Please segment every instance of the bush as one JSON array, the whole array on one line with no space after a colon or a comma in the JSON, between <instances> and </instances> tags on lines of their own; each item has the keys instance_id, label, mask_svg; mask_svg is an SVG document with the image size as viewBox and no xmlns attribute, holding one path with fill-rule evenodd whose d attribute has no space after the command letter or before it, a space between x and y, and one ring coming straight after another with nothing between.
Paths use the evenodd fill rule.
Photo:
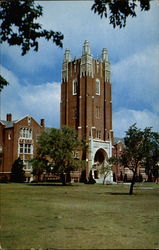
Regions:
<instances>
[{"instance_id":1,"label":"bush","mask_svg":"<svg viewBox=\"0 0 159 250\"><path fill-rule=\"evenodd\" d=\"M11 181L16 182L20 182L20 183L25 181L25 171L23 169L23 162L19 157L13 164L11 172L12 172L11 175Z\"/></svg>"}]
</instances>

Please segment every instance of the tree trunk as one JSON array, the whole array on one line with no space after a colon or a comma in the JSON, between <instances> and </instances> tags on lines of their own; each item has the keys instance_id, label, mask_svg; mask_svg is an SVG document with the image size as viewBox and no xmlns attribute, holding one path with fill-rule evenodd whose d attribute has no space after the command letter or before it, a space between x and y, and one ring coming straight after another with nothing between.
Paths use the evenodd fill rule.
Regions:
<instances>
[{"instance_id":1,"label":"tree trunk","mask_svg":"<svg viewBox=\"0 0 159 250\"><path fill-rule=\"evenodd\" d=\"M66 184L66 174L64 173L62 173L62 185L65 186Z\"/></svg>"},{"instance_id":2,"label":"tree trunk","mask_svg":"<svg viewBox=\"0 0 159 250\"><path fill-rule=\"evenodd\" d=\"M106 175L105 174L103 181L103 186L105 183Z\"/></svg>"},{"instance_id":3,"label":"tree trunk","mask_svg":"<svg viewBox=\"0 0 159 250\"><path fill-rule=\"evenodd\" d=\"M39 183L40 181L40 174L38 174L38 179L37 177Z\"/></svg>"},{"instance_id":4,"label":"tree trunk","mask_svg":"<svg viewBox=\"0 0 159 250\"><path fill-rule=\"evenodd\" d=\"M130 187L129 194L130 195L134 194L133 193L133 188L135 183L136 175L136 169L134 173L133 171L133 176Z\"/></svg>"}]
</instances>

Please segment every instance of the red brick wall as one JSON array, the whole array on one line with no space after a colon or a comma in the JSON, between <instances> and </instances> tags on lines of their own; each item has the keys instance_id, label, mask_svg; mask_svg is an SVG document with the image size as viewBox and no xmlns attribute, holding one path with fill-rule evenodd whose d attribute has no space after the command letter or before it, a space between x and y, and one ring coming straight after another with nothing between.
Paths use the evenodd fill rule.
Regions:
<instances>
[{"instance_id":1,"label":"red brick wall","mask_svg":"<svg viewBox=\"0 0 159 250\"><path fill-rule=\"evenodd\" d=\"M0 172L11 172L11 169L13 164L16 159L20 156L23 161L24 157L20 154L18 154L19 141L20 135L20 129L23 128L31 128L32 132L32 139L26 139L21 141L25 141L24 142L33 144L33 154L37 153L36 152L37 136L40 135L44 128L39 125L32 117L26 117L14 123L12 128L5 128L0 124L0 135L4 135L0 137L0 145L3 144L3 148L4 148L2 159L0 167ZM33 155L27 154L25 154L25 160L28 160L33 157Z\"/></svg>"},{"instance_id":2,"label":"red brick wall","mask_svg":"<svg viewBox=\"0 0 159 250\"><path fill-rule=\"evenodd\" d=\"M104 76L103 65L100 61L98 68L100 69L97 72L97 61L93 59L94 76L84 76L80 77L80 58L76 62L76 73L74 70L75 67L74 64L75 61L68 63L68 81L62 82L61 87L61 126L66 125L70 126L74 128L78 131L81 131L81 138L86 134L87 140L91 132L91 127L95 126L97 130L101 131L101 140L110 140L110 133L112 129L112 114L111 91L111 84L104 81ZM72 90L73 83L73 79L77 78L78 84L78 95L73 95L73 88ZM96 81L97 77L100 81L100 95L96 95ZM96 106L100 107L100 117L96 118ZM77 109L77 116L75 120L74 113ZM82 129L78 129L78 127L82 127ZM78 132L79 136L80 138L80 132ZM95 133L93 133L93 134L95 138Z\"/></svg>"},{"instance_id":3,"label":"red brick wall","mask_svg":"<svg viewBox=\"0 0 159 250\"><path fill-rule=\"evenodd\" d=\"M4 127L0 122L0 172L4 171L3 170L3 165L4 167L3 163L3 159L4 147L4 140L5 142L4 137Z\"/></svg>"}]
</instances>

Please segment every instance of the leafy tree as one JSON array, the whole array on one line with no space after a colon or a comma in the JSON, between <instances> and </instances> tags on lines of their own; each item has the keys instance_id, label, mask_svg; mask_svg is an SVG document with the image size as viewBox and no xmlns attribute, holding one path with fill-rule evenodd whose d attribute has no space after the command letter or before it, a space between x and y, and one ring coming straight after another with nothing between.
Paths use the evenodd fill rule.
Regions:
<instances>
[{"instance_id":1,"label":"leafy tree","mask_svg":"<svg viewBox=\"0 0 159 250\"><path fill-rule=\"evenodd\" d=\"M21 47L23 56L32 48L36 51L38 51L39 45L39 39L44 38L47 40L52 40L57 46L61 47L63 46L62 41L64 39L64 35L60 32L56 31L43 29L41 24L36 21L36 20L43 15L43 9L41 5L36 5L34 0L1 0L0 16L1 22L0 41L1 43L6 41L10 46L17 45ZM126 27L126 21L129 16L134 17L136 16L136 10L138 2L142 11L148 11L150 8L150 0L94 0L91 10L98 14L102 19L103 15L106 19L108 17L110 21L114 28L117 26L122 27ZM0 91L2 90L3 86L8 85L3 81L0 85Z\"/></svg>"},{"instance_id":2,"label":"leafy tree","mask_svg":"<svg viewBox=\"0 0 159 250\"><path fill-rule=\"evenodd\" d=\"M34 0L3 0L1 2L0 19L2 20L0 36L2 42L7 41L9 45L16 45L21 46L22 51L22 55L26 54L32 46L36 52L38 49L38 40L42 37L47 40L51 40L58 46L62 47L62 41L64 37L61 32L57 32L50 30L43 29L41 24L35 21L43 15L43 9L41 5L36 5ZM135 18L136 14L137 2L139 4L142 11L148 11L150 8L150 0L94 0L94 4L93 4L91 9L101 17L109 17L110 23L114 28L117 26L121 27L125 27L126 23L126 19L130 16Z\"/></svg>"},{"instance_id":3,"label":"leafy tree","mask_svg":"<svg viewBox=\"0 0 159 250\"><path fill-rule=\"evenodd\" d=\"M100 174L102 174L104 176L103 183L104 185L107 177L108 176L111 174L112 170L112 165L108 163L104 164L104 162L99 170Z\"/></svg>"},{"instance_id":4,"label":"leafy tree","mask_svg":"<svg viewBox=\"0 0 159 250\"><path fill-rule=\"evenodd\" d=\"M12 166L11 173L11 181L16 182L24 182L25 180L25 171L23 170L24 164L23 166L23 161L19 158L17 159L16 159Z\"/></svg>"},{"instance_id":5,"label":"leafy tree","mask_svg":"<svg viewBox=\"0 0 159 250\"><path fill-rule=\"evenodd\" d=\"M1 1L0 18L2 22L1 25L0 38L1 42L7 41L9 45L17 45L21 47L22 51L22 55L25 55L32 47L36 51L38 51L39 42L38 42L40 38L44 38L47 40L52 40L57 46L62 47L62 41L64 37L60 32L56 32L52 30L48 31L48 30L42 28L42 25L37 22L36 20L43 15L43 10L42 6L35 4L34 0L8 0L6 1Z\"/></svg>"},{"instance_id":6,"label":"leafy tree","mask_svg":"<svg viewBox=\"0 0 159 250\"><path fill-rule=\"evenodd\" d=\"M147 151L149 152L149 156L148 154L145 161L145 169L148 176L148 180L153 181L151 180L151 176L153 176L157 179L159 176L159 134L157 133L152 132L150 129L147 129L145 132L145 140L146 142L145 151ZM151 140L148 139L151 138Z\"/></svg>"},{"instance_id":7,"label":"leafy tree","mask_svg":"<svg viewBox=\"0 0 159 250\"><path fill-rule=\"evenodd\" d=\"M130 126L130 127L126 133L126 137L124 138L125 144L125 148L119 159L120 161L124 166L124 167L128 168L132 171L133 175L131 182L129 194L133 194L133 188L136 181L137 173L140 167L146 166L147 162L152 159L154 152L154 148L156 149L157 149L157 158L155 162L155 167L159 159L159 134L155 132L152 132L151 128L145 128L142 132L142 130L137 128L135 123L134 125ZM151 165L147 165L148 169L150 169ZM154 145L153 149L152 145Z\"/></svg>"},{"instance_id":8,"label":"leafy tree","mask_svg":"<svg viewBox=\"0 0 159 250\"><path fill-rule=\"evenodd\" d=\"M52 172L61 175L62 181L64 186L66 184L66 180L65 175L69 173L74 170L79 169L81 166L81 161L76 159L75 155L80 145L79 141L77 139L76 133L74 129L65 126L61 128L63 129L55 129L55 128L45 131L39 136L38 141L37 153L39 158L44 158L44 157L49 160L49 165L51 166Z\"/></svg>"},{"instance_id":9,"label":"leafy tree","mask_svg":"<svg viewBox=\"0 0 159 250\"><path fill-rule=\"evenodd\" d=\"M2 91L3 87L9 85L9 84L0 74L0 93Z\"/></svg>"},{"instance_id":10,"label":"leafy tree","mask_svg":"<svg viewBox=\"0 0 159 250\"><path fill-rule=\"evenodd\" d=\"M35 176L37 176L37 180L40 181L41 177L40 179L41 175L45 172L43 171L49 172L50 169L48 169L49 165L48 167L48 160L44 158L39 158L38 157L31 159L30 162L33 168L32 173Z\"/></svg>"},{"instance_id":11,"label":"leafy tree","mask_svg":"<svg viewBox=\"0 0 159 250\"><path fill-rule=\"evenodd\" d=\"M126 26L126 21L129 16L134 17L136 17L136 11L138 4L139 4L141 11L148 11L150 8L150 1L152 0L94 0L94 4L92 6L91 10L98 14L101 18L106 17L104 18L109 18L110 24L112 24L114 28L117 26L119 26L121 28Z\"/></svg>"}]
</instances>

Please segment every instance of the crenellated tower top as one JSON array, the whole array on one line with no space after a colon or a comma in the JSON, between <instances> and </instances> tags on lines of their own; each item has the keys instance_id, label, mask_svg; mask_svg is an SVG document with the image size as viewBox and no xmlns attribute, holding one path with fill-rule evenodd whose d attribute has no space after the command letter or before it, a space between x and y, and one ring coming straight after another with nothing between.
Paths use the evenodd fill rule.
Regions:
<instances>
[{"instance_id":1,"label":"crenellated tower top","mask_svg":"<svg viewBox=\"0 0 159 250\"><path fill-rule=\"evenodd\" d=\"M64 82L68 81L68 66L70 62L71 66L70 69L72 70L69 72L73 72L72 71L73 64L76 65L77 60L80 62L80 77L84 76L88 76L92 78L94 77L95 73L95 71L100 71L101 73L103 70L103 74L105 82L110 81L110 66L107 49L105 48L102 49L101 58L100 60L92 57L90 48L90 44L88 40L85 40L83 45L81 58L79 59L77 59L76 58L72 61L71 57L71 53L69 49L67 49L65 50L63 63L62 70L62 79ZM95 67L97 67L97 70L96 69ZM75 68L77 66L73 67Z\"/></svg>"}]
</instances>

